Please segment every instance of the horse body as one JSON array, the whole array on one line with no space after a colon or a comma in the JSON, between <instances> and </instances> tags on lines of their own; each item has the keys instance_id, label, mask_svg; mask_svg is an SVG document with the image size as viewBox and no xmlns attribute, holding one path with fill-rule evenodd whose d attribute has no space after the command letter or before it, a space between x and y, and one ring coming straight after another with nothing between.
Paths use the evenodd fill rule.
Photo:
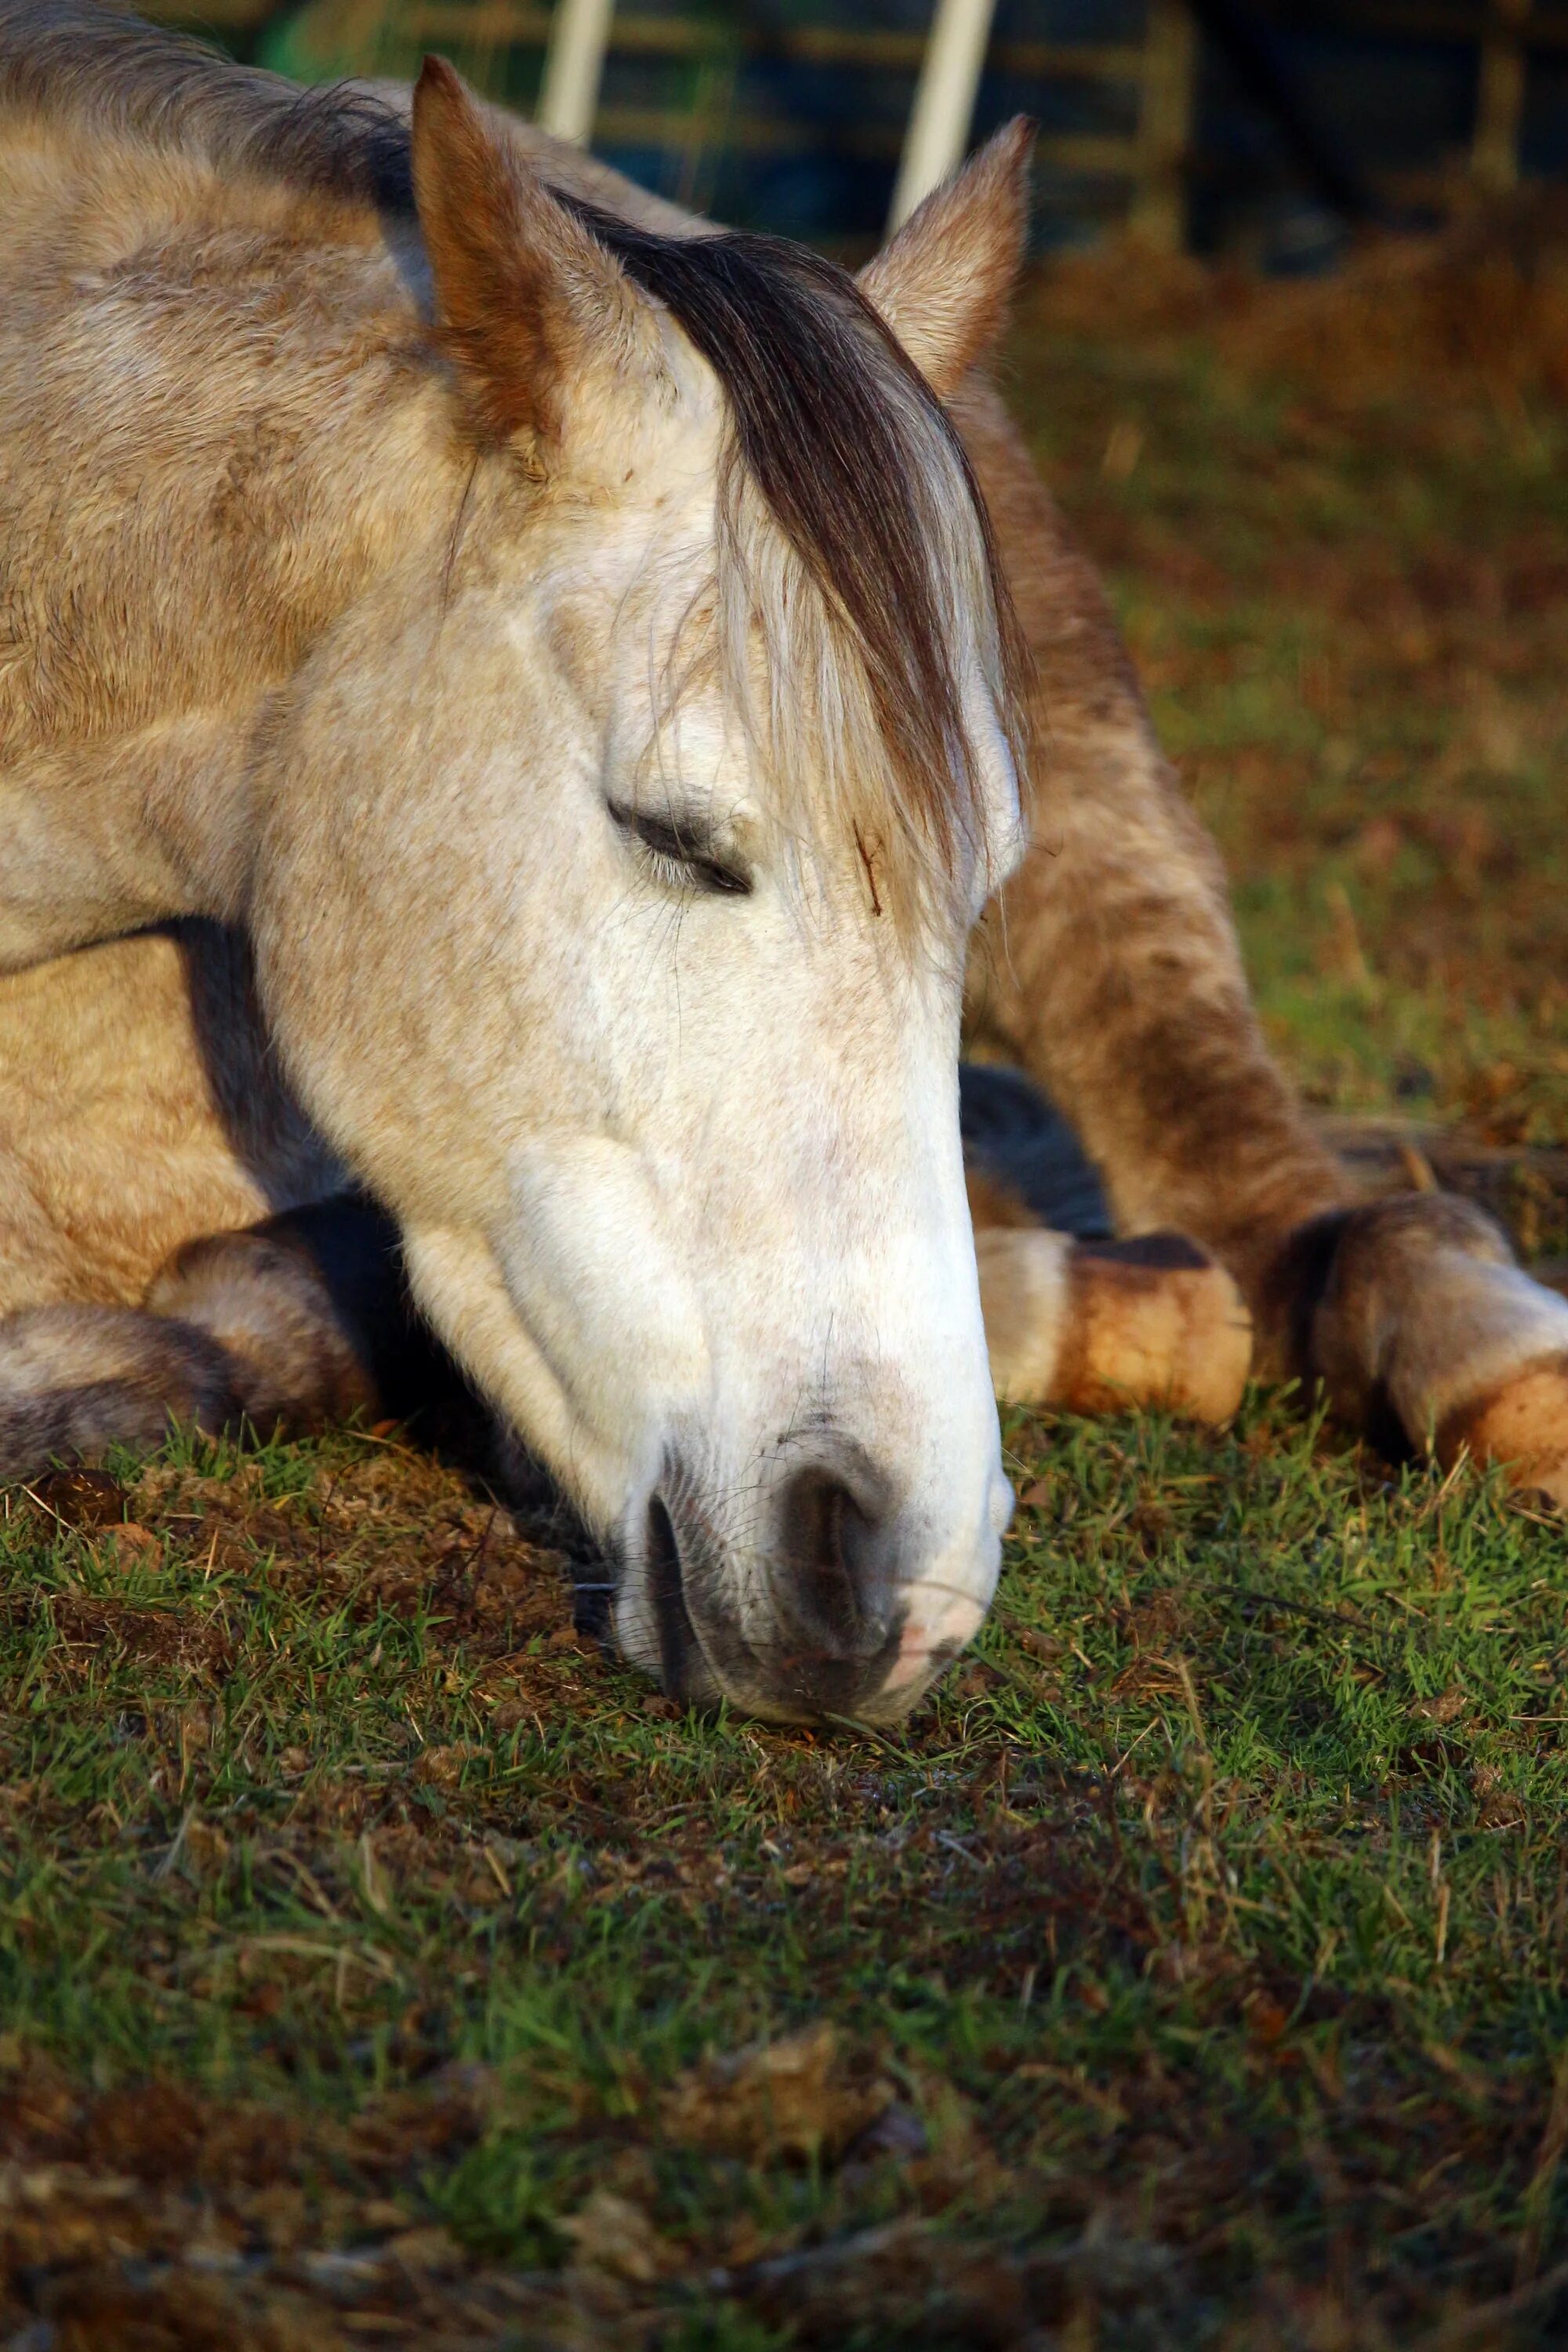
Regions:
<instances>
[{"instance_id":1,"label":"horse body","mask_svg":"<svg viewBox=\"0 0 1568 2352\"><path fill-rule=\"evenodd\" d=\"M14 967L170 912L229 912L240 890L251 730L268 693L365 585L447 523L462 477L430 355L421 359L397 259L346 205L226 180L189 157L148 154L131 142L67 127L44 140L29 116L11 111L0 128L11 232L0 268L6 312L0 370L0 524L5 545L0 803L10 855L0 915L0 959Z\"/></svg>"}]
</instances>

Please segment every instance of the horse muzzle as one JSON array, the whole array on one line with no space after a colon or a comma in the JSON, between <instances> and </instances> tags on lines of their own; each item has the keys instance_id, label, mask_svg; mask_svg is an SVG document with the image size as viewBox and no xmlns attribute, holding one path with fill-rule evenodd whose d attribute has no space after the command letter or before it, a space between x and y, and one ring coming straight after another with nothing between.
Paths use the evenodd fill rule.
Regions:
<instances>
[{"instance_id":1,"label":"horse muzzle","mask_svg":"<svg viewBox=\"0 0 1568 2352\"><path fill-rule=\"evenodd\" d=\"M725 1700L750 1714L776 1720L901 1719L984 1621L995 1560L975 1560L963 1582L921 1574L922 1546L910 1544L910 1516L893 1485L856 1445L837 1443L816 1450L743 1497L743 1508L721 1508L679 1458L668 1457L647 1507L635 1554L630 1546L616 1611L616 1633L626 1654L655 1672L668 1695L704 1707Z\"/></svg>"}]
</instances>

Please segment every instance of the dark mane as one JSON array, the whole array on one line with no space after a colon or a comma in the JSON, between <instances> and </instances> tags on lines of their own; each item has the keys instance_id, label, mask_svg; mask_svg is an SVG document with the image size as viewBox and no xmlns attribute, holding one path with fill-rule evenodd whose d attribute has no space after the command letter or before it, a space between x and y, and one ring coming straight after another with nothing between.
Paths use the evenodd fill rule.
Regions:
<instances>
[{"instance_id":1,"label":"dark mane","mask_svg":"<svg viewBox=\"0 0 1568 2352\"><path fill-rule=\"evenodd\" d=\"M903 805L900 813L944 871L952 872L963 846L984 849L975 756L965 724L951 617L941 591L942 512L958 492L982 541L984 578L1000 645L1001 702L1016 756L1024 672L1021 641L977 487L946 414L847 273L806 248L760 236L726 233L686 237L656 234L558 189L554 192L643 289L668 307L717 374L730 408L736 457L859 660ZM0 103L87 125L398 215L414 210L407 120L376 93L349 85L307 89L82 0L0 0Z\"/></svg>"}]
</instances>

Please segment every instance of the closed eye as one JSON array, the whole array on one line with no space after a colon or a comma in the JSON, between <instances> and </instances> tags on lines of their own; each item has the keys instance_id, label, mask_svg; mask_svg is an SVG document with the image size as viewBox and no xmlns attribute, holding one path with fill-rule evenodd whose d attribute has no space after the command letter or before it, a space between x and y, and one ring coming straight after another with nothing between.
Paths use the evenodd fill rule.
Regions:
<instances>
[{"instance_id":1,"label":"closed eye","mask_svg":"<svg viewBox=\"0 0 1568 2352\"><path fill-rule=\"evenodd\" d=\"M610 814L618 827L637 842L647 862L658 877L678 889L697 889L711 895L749 895L753 887L750 876L724 861L715 851L704 831L689 822L684 824L611 803Z\"/></svg>"}]
</instances>

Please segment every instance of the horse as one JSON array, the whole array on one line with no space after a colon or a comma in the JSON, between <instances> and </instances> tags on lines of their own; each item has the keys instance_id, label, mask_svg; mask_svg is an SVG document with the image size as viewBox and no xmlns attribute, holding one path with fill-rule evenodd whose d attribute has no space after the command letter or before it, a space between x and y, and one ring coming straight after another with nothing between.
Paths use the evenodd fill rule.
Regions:
<instances>
[{"instance_id":1,"label":"horse","mask_svg":"<svg viewBox=\"0 0 1568 2352\"><path fill-rule=\"evenodd\" d=\"M983 373L1023 251L1029 132L1010 125L853 278L801 248L695 222L477 99L435 58L408 94L355 86L309 92L79 0L0 0L0 1475L195 1423L305 1425L384 1402L428 1334L565 1490L614 1559L616 1639L676 1697L777 1717L902 1717L983 1622L1010 1511L994 1396L1089 1409L1152 1394L1223 1417L1249 1367L1312 1382L1373 1433L1487 1455L1568 1500L1568 1306L1527 1279L1488 1219L1447 1198L1360 1202L1268 1059L1247 991L1217 860L1164 767L1103 599ZM1079 1245L963 1169L957 1077L961 1034L1042 1080L1100 1168L1123 1239Z\"/></svg>"}]
</instances>

